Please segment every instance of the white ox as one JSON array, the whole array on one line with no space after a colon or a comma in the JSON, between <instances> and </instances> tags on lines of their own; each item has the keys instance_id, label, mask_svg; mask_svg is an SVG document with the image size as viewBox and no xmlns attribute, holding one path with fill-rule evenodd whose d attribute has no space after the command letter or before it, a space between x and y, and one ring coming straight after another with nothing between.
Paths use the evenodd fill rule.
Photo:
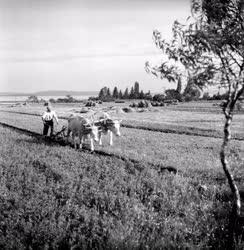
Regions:
<instances>
[{"instance_id":1,"label":"white ox","mask_svg":"<svg viewBox=\"0 0 244 250\"><path fill-rule=\"evenodd\" d=\"M99 117L99 121L97 121L96 120L95 125L99 127L98 137L99 139L99 145L102 145L102 134L108 134L108 132L110 137L109 144L112 145L113 145L113 134L117 136L121 136L120 130L120 126L121 120L117 120L111 119L109 115L106 113L104 113L103 116Z\"/></svg>"},{"instance_id":2,"label":"white ox","mask_svg":"<svg viewBox=\"0 0 244 250\"><path fill-rule=\"evenodd\" d=\"M85 139L90 139L90 147L91 151L94 151L94 145L93 140L98 141L98 127L93 124L90 123L89 120L83 117L77 116L71 116L68 120L68 125L67 138L69 138L71 132L72 134L72 138L74 145L75 148L82 148L82 145Z\"/></svg>"}]
</instances>

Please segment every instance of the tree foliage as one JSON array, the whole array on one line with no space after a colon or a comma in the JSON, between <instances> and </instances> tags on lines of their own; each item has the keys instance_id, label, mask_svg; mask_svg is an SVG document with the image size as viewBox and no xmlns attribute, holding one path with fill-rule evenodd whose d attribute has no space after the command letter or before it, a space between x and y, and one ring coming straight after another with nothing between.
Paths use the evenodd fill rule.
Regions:
<instances>
[{"instance_id":1,"label":"tree foliage","mask_svg":"<svg viewBox=\"0 0 244 250\"><path fill-rule=\"evenodd\" d=\"M113 98L118 99L119 95L118 89L115 85L113 92Z\"/></svg>"},{"instance_id":2,"label":"tree foliage","mask_svg":"<svg viewBox=\"0 0 244 250\"><path fill-rule=\"evenodd\" d=\"M196 0L192 2L192 15L188 20L188 25L181 24L177 21L174 22L172 30L173 34L172 42L168 42L163 39L160 32L156 30L153 31L153 36L156 46L162 50L167 59L161 65L151 67L148 61L146 63L146 70L156 75L167 79L171 82L175 82L184 77L191 80L191 84L197 87L201 90L208 85L220 85L225 88L231 87L230 91L239 97L243 89L243 38L243 13L241 1L230 0L226 1L222 0Z\"/></svg>"},{"instance_id":3,"label":"tree foliage","mask_svg":"<svg viewBox=\"0 0 244 250\"><path fill-rule=\"evenodd\" d=\"M135 92L134 91L134 87L131 87L129 95L130 100L131 99L135 98L134 97Z\"/></svg>"},{"instance_id":4,"label":"tree foliage","mask_svg":"<svg viewBox=\"0 0 244 250\"><path fill-rule=\"evenodd\" d=\"M122 90L117 90L119 89L115 86L111 96L110 90L107 86L103 87L99 92L98 98L101 100L106 100L110 101L114 99L144 99L145 97L144 92L141 90L140 92L140 86L138 82L135 82L133 86L131 88L129 93L129 91L128 86L123 93Z\"/></svg>"},{"instance_id":5,"label":"tree foliage","mask_svg":"<svg viewBox=\"0 0 244 250\"><path fill-rule=\"evenodd\" d=\"M122 90L120 90L118 96L119 99L123 99L123 95Z\"/></svg>"},{"instance_id":6,"label":"tree foliage","mask_svg":"<svg viewBox=\"0 0 244 250\"><path fill-rule=\"evenodd\" d=\"M103 87L99 92L99 96L98 94L99 99L104 99L108 94L108 88L107 87Z\"/></svg>"},{"instance_id":7,"label":"tree foliage","mask_svg":"<svg viewBox=\"0 0 244 250\"><path fill-rule=\"evenodd\" d=\"M227 94L223 110L225 117L224 134L224 138L220 153L220 157L223 168L234 196L234 210L237 217L240 215L241 204L239 191L236 185L227 160L228 147L231 136L230 128L236 103L244 93L244 0L192 0L192 14L187 20L187 24L183 25L177 21L174 22L172 30L173 34L172 40L168 42L163 39L160 32L156 30L153 31L153 36L156 46L160 49L167 58L160 66L152 66L146 61L146 70L157 76L168 79L169 82L175 82L183 78L187 79L187 84L186 88L191 89L192 87L201 90L210 85L215 85L225 90Z\"/></svg>"},{"instance_id":8,"label":"tree foliage","mask_svg":"<svg viewBox=\"0 0 244 250\"><path fill-rule=\"evenodd\" d=\"M203 1L193 1L193 13L197 21L191 32L188 40L191 47L196 48L198 44L198 51L199 55L208 55L208 57L212 56L212 63L215 69L209 79L214 79L217 84L227 90L227 94L225 103L223 106L223 110L226 120L224 128L224 140L221 148L220 157L222 165L231 189L234 195L234 203L233 210L236 216L239 217L241 209L241 201L239 191L228 163L228 148L231 137L231 133L230 128L233 117L235 105L238 100L244 92L244 37L244 26L243 1L233 0L214 0L207 0ZM201 24L199 28L196 25L198 25ZM194 34L192 31L194 28Z\"/></svg>"},{"instance_id":9,"label":"tree foliage","mask_svg":"<svg viewBox=\"0 0 244 250\"><path fill-rule=\"evenodd\" d=\"M182 96L181 95L177 90L173 89L167 89L165 92L165 99L169 100L172 99L180 101L182 100Z\"/></svg>"},{"instance_id":10,"label":"tree foliage","mask_svg":"<svg viewBox=\"0 0 244 250\"><path fill-rule=\"evenodd\" d=\"M32 95L28 97L26 101L29 102L38 103L39 101L38 97L34 95Z\"/></svg>"},{"instance_id":11,"label":"tree foliage","mask_svg":"<svg viewBox=\"0 0 244 250\"><path fill-rule=\"evenodd\" d=\"M140 94L139 84L140 83L136 82L134 84L134 98L137 99L138 99Z\"/></svg>"},{"instance_id":12,"label":"tree foliage","mask_svg":"<svg viewBox=\"0 0 244 250\"><path fill-rule=\"evenodd\" d=\"M111 97L111 93L109 88L107 88L107 92L106 96L110 98Z\"/></svg>"},{"instance_id":13,"label":"tree foliage","mask_svg":"<svg viewBox=\"0 0 244 250\"><path fill-rule=\"evenodd\" d=\"M128 99L129 97L129 93L128 88L126 88L123 96L124 99Z\"/></svg>"}]
</instances>

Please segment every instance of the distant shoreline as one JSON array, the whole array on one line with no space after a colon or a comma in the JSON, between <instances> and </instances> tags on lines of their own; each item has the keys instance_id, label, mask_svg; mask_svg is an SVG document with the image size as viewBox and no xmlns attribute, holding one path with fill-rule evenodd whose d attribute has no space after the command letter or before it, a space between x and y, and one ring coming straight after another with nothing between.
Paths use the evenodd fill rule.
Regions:
<instances>
[{"instance_id":1,"label":"distant shoreline","mask_svg":"<svg viewBox=\"0 0 244 250\"><path fill-rule=\"evenodd\" d=\"M11 92L0 92L0 96L36 96L65 96L69 95L74 96L87 96L92 95L90 96L98 95L98 91L41 91L37 92L29 93Z\"/></svg>"},{"instance_id":2,"label":"distant shoreline","mask_svg":"<svg viewBox=\"0 0 244 250\"><path fill-rule=\"evenodd\" d=\"M25 95L0 95L0 104L6 104L19 103L23 103L28 101L28 97L34 95L34 94L29 94ZM66 98L67 95L37 95L35 94L36 97L41 100L49 101L51 99L56 99L54 100L61 98ZM85 100L92 96L93 97L99 95L96 93L97 94L92 94L90 91L89 94L73 95L71 95L73 98L80 101Z\"/></svg>"}]
</instances>

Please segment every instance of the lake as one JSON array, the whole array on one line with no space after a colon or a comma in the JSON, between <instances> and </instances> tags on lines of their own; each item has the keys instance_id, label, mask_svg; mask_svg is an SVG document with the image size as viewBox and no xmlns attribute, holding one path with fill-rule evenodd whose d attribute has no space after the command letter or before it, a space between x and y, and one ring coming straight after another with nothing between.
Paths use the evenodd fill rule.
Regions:
<instances>
[{"instance_id":1,"label":"lake","mask_svg":"<svg viewBox=\"0 0 244 250\"><path fill-rule=\"evenodd\" d=\"M0 96L0 103L8 103L23 102L27 101L27 100L29 96L17 96L11 95L8 95L4 96ZM47 101L52 98L56 100L56 99L60 98L64 98L67 96L38 96L38 99L43 99ZM76 95L72 96L72 97L78 100L83 100L88 99L91 95L84 95L74 96Z\"/></svg>"}]
</instances>

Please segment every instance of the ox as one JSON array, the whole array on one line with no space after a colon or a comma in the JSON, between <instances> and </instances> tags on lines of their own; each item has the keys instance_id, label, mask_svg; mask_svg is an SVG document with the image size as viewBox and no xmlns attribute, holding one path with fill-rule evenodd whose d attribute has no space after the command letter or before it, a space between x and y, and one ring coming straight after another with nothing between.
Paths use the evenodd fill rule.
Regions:
<instances>
[{"instance_id":1,"label":"ox","mask_svg":"<svg viewBox=\"0 0 244 250\"><path fill-rule=\"evenodd\" d=\"M77 116L71 116L68 120L68 125L67 138L69 138L71 132L72 134L72 138L74 145L75 148L82 148L82 145L85 139L90 139L90 147L91 151L94 151L94 145L93 140L98 141L98 127L93 124L90 123L89 120L83 117Z\"/></svg>"},{"instance_id":2,"label":"ox","mask_svg":"<svg viewBox=\"0 0 244 250\"><path fill-rule=\"evenodd\" d=\"M113 134L117 136L121 136L120 130L120 126L121 120L115 120L111 119L109 115L106 113L104 113L99 119L99 121L97 121L96 120L95 125L99 127L98 137L99 141L99 145L102 145L102 134L108 134L109 132L110 138L109 144L112 145L113 145Z\"/></svg>"}]
</instances>

